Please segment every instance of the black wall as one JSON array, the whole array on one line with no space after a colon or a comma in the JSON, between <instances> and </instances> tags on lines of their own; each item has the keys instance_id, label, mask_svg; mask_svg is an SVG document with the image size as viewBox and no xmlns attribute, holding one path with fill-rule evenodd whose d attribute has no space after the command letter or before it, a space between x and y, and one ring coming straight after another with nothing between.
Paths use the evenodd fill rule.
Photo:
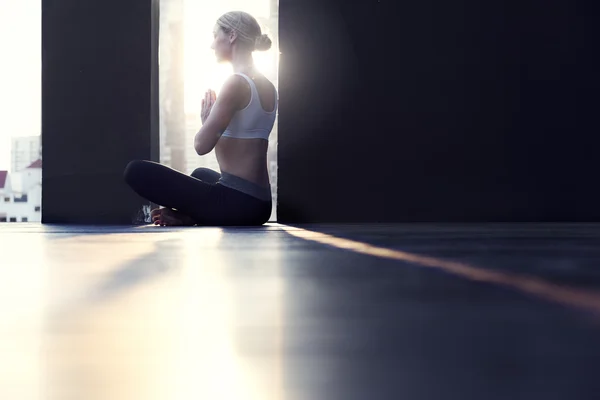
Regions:
<instances>
[{"instance_id":1,"label":"black wall","mask_svg":"<svg viewBox=\"0 0 600 400\"><path fill-rule=\"evenodd\" d=\"M158 27L158 0L112 0L92 1L70 0L42 0L42 112L43 180L42 213L44 223L79 223L128 224L135 221L144 202L123 183L123 170L131 159L158 160L158 55L157 51Z\"/></svg>"},{"instance_id":2,"label":"black wall","mask_svg":"<svg viewBox=\"0 0 600 400\"><path fill-rule=\"evenodd\" d=\"M567 0L477 1L424 0L407 2L387 0L354 2L339 0L298 1L280 0L280 45L281 55L279 137L279 221L286 223L315 222L454 221L600 221L597 151L600 144L599 103L598 22L593 2Z\"/></svg>"}]
</instances>

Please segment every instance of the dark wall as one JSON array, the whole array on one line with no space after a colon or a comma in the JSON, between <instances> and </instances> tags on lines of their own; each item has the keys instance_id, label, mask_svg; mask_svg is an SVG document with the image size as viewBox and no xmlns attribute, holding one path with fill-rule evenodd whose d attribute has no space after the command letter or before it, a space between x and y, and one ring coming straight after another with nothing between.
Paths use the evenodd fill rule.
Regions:
<instances>
[{"instance_id":1,"label":"dark wall","mask_svg":"<svg viewBox=\"0 0 600 400\"><path fill-rule=\"evenodd\" d=\"M502 2L424 0L408 2L387 0L354 2L339 0L298 1L280 0L280 83L278 211L279 222L488 221L600 221L597 151L600 145L599 102L598 23L592 2L561 0Z\"/></svg>"},{"instance_id":2,"label":"dark wall","mask_svg":"<svg viewBox=\"0 0 600 400\"><path fill-rule=\"evenodd\" d=\"M157 44L158 0L96 1L66 0L42 0L42 112L43 180L42 213L44 223L83 223L126 224L135 221L144 202L123 183L123 170L131 159L158 160L158 61Z\"/></svg>"}]
</instances>

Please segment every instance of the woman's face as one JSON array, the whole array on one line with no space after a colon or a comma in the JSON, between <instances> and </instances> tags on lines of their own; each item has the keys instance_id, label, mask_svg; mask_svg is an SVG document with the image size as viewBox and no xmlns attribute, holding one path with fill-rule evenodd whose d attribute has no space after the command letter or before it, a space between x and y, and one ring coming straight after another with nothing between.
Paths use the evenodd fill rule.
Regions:
<instances>
[{"instance_id":1,"label":"woman's face","mask_svg":"<svg viewBox=\"0 0 600 400\"><path fill-rule=\"evenodd\" d=\"M214 50L217 62L223 62L230 61L231 59L233 37L232 33L227 33L218 25L216 25L213 32L214 39L210 49Z\"/></svg>"}]
</instances>

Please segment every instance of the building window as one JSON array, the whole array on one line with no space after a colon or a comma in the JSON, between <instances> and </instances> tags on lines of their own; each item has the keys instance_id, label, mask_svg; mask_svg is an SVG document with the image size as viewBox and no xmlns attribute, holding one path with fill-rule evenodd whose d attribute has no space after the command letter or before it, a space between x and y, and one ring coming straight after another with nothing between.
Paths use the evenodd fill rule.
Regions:
<instances>
[{"instance_id":1,"label":"building window","mask_svg":"<svg viewBox=\"0 0 600 400\"><path fill-rule=\"evenodd\" d=\"M0 217L0 222L7 222L7 218L5 217Z\"/></svg>"},{"instance_id":2,"label":"building window","mask_svg":"<svg viewBox=\"0 0 600 400\"><path fill-rule=\"evenodd\" d=\"M26 217L22 217L21 220L23 222L28 222L28 218Z\"/></svg>"},{"instance_id":3,"label":"building window","mask_svg":"<svg viewBox=\"0 0 600 400\"><path fill-rule=\"evenodd\" d=\"M40 206L36 206L35 208L35 212L40 212L41 211L41 207Z\"/></svg>"},{"instance_id":4,"label":"building window","mask_svg":"<svg viewBox=\"0 0 600 400\"><path fill-rule=\"evenodd\" d=\"M8 221L13 222L17 222L17 218L15 217L10 217L10 220Z\"/></svg>"},{"instance_id":5,"label":"building window","mask_svg":"<svg viewBox=\"0 0 600 400\"><path fill-rule=\"evenodd\" d=\"M17 203L23 203L28 201L28 195L26 194L24 194L19 197L14 196L14 202Z\"/></svg>"},{"instance_id":6,"label":"building window","mask_svg":"<svg viewBox=\"0 0 600 400\"><path fill-rule=\"evenodd\" d=\"M4 200L6 202L10 202L10 197L5 197Z\"/></svg>"}]
</instances>

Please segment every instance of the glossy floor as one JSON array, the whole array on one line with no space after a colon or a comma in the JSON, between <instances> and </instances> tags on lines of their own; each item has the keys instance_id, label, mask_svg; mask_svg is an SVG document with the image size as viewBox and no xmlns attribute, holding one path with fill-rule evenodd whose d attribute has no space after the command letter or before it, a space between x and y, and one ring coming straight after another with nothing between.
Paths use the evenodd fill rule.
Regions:
<instances>
[{"instance_id":1,"label":"glossy floor","mask_svg":"<svg viewBox=\"0 0 600 400\"><path fill-rule=\"evenodd\" d=\"M0 399L148 400L155 399L333 400L400 399L599 399L600 386L600 225L341 225L290 227L275 225L249 229L58 226L0 223Z\"/></svg>"}]
</instances>

